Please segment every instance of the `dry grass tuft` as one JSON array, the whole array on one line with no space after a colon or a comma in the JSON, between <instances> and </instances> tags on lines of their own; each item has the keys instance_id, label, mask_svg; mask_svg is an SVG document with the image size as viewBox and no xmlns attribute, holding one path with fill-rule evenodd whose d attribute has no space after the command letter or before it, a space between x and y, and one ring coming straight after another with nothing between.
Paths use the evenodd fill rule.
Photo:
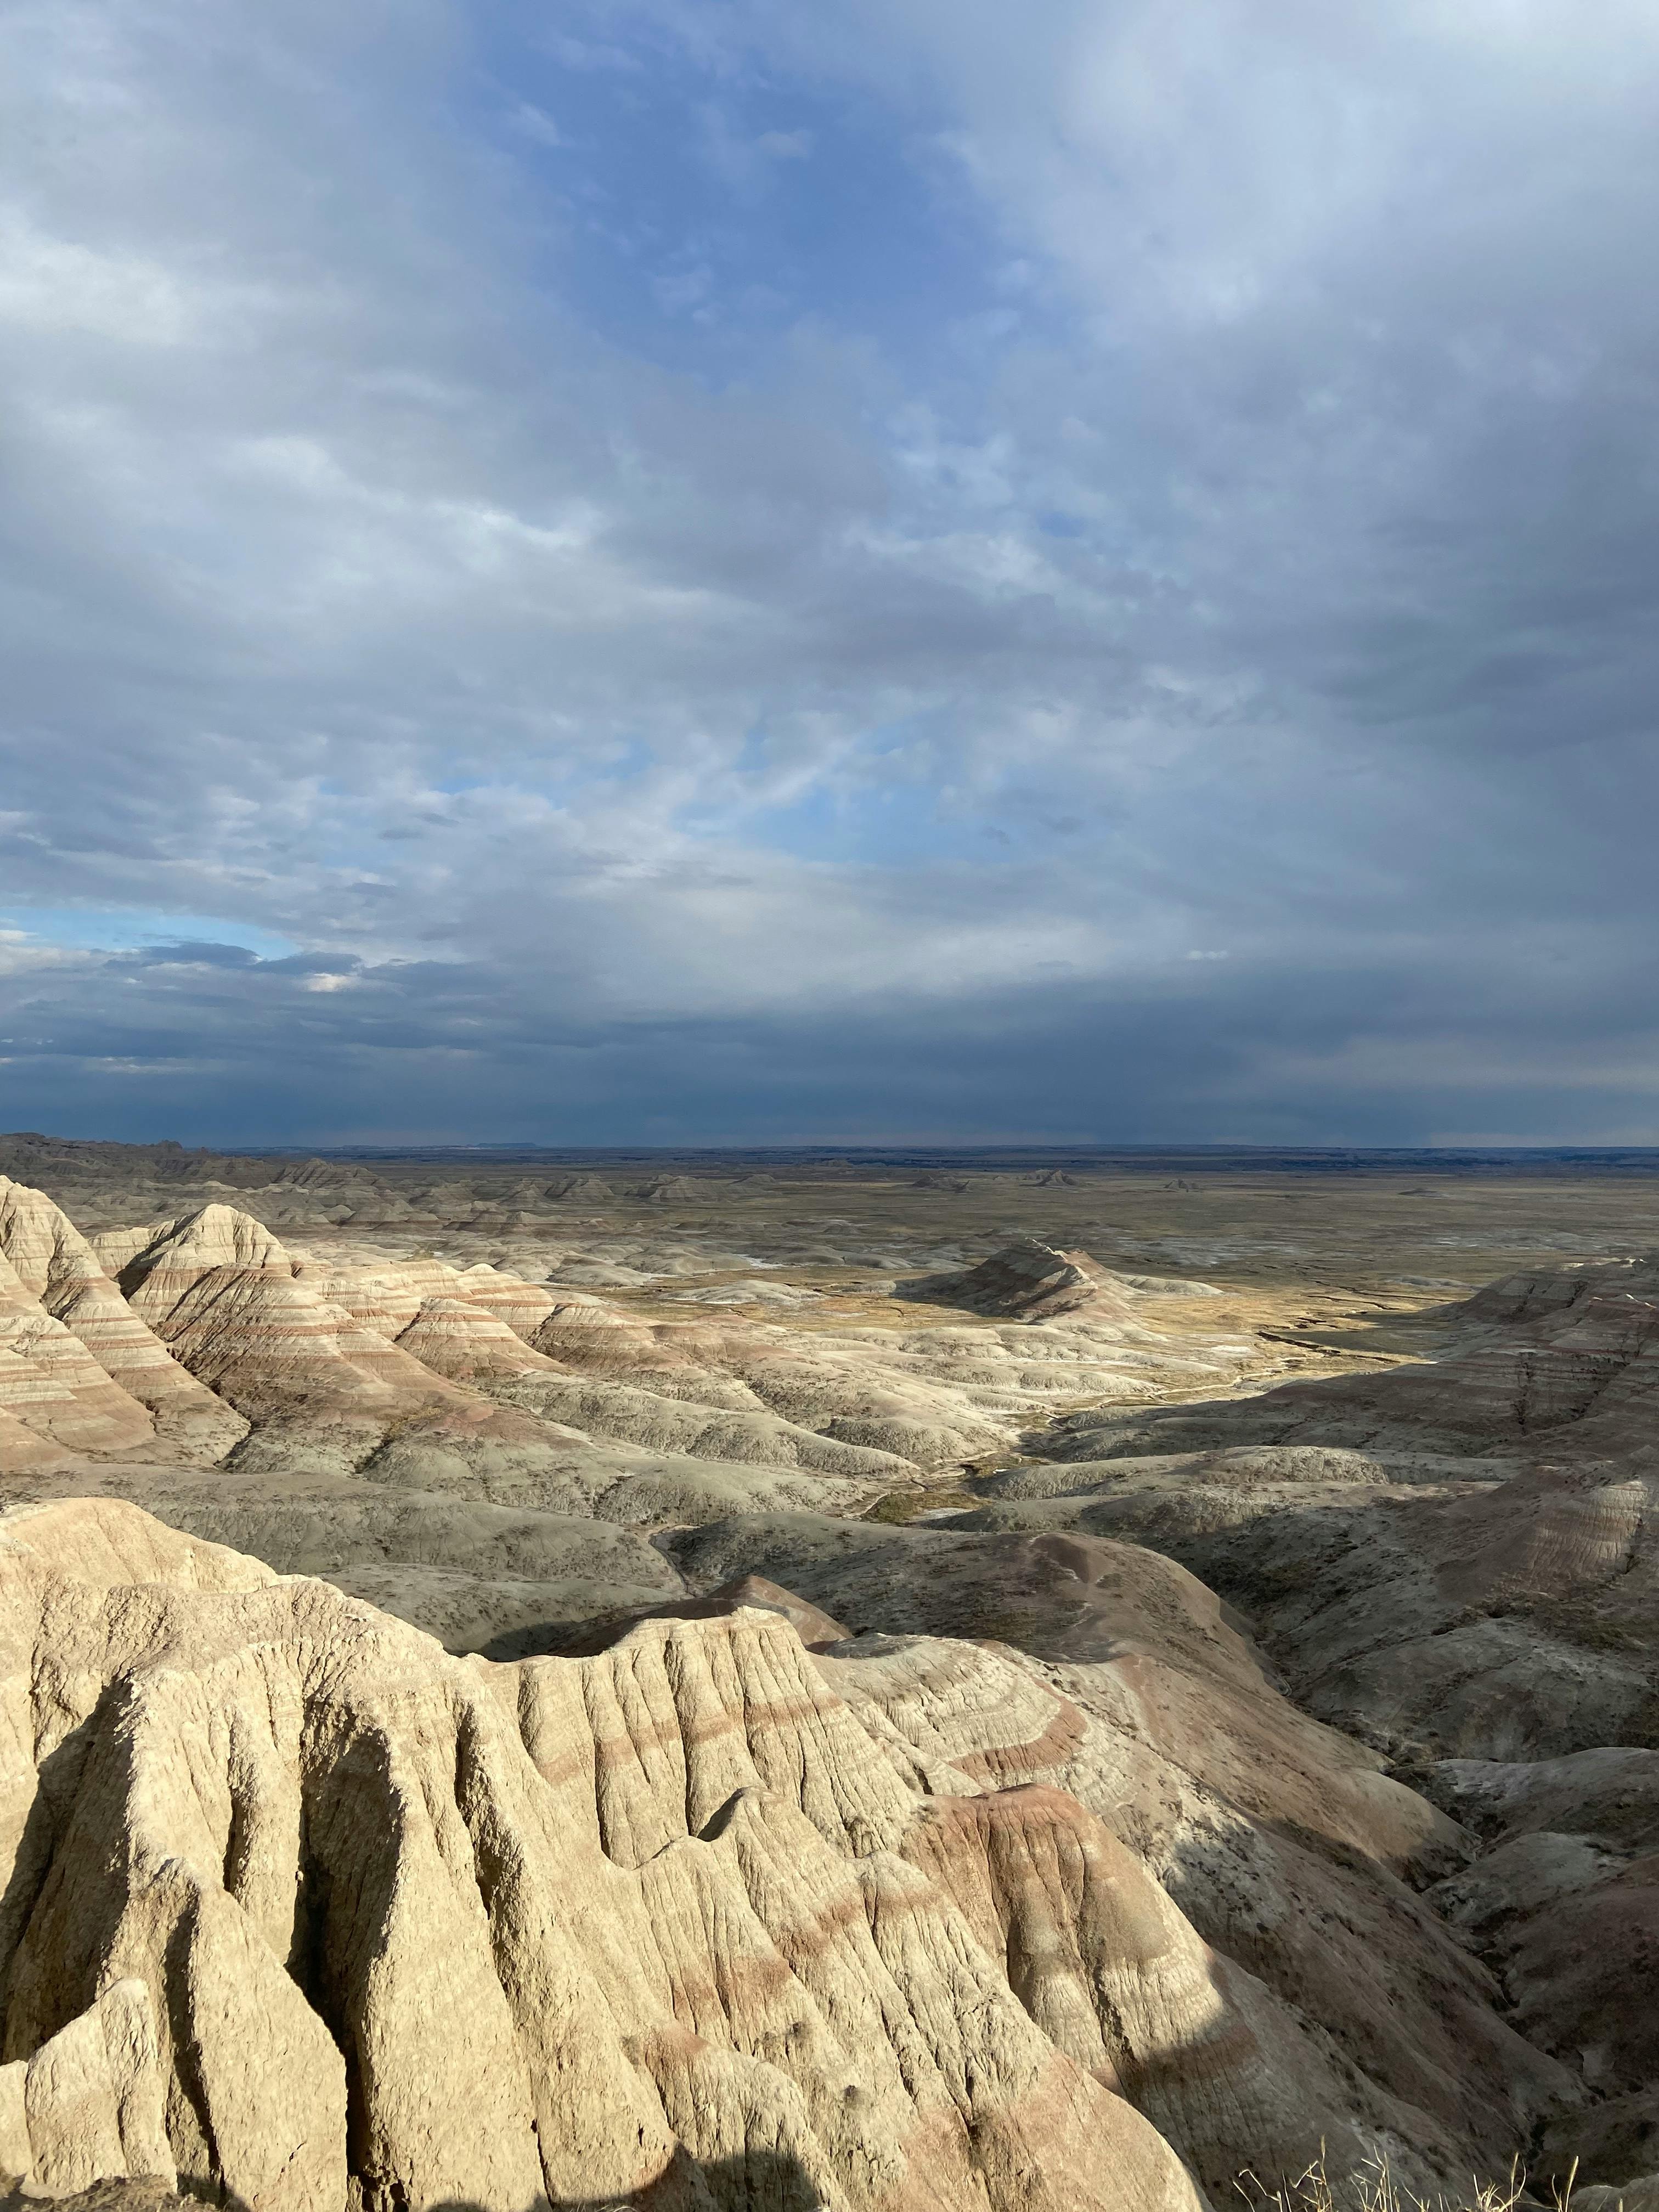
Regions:
<instances>
[{"instance_id":1,"label":"dry grass tuft","mask_svg":"<svg viewBox=\"0 0 1659 2212\"><path fill-rule=\"evenodd\" d=\"M1250 2170L1240 2175L1234 2185L1253 2212L1516 2212L1546 2202L1528 2192L1524 2172L1516 2160L1504 2183L1471 2181L1468 2191L1426 2200L1398 2184L1386 2151L1381 2149L1343 2179L1330 2176L1322 2145L1320 2156L1300 2176L1270 2187ZM1555 2212L1571 2212L1577 2160L1564 2183L1553 2185L1548 2200Z\"/></svg>"}]
</instances>

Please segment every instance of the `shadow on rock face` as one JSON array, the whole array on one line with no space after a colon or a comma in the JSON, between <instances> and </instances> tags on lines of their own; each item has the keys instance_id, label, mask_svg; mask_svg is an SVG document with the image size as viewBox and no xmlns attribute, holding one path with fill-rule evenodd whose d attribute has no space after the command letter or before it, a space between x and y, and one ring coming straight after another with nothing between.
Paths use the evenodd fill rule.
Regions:
<instances>
[{"instance_id":1,"label":"shadow on rock face","mask_svg":"<svg viewBox=\"0 0 1659 2212\"><path fill-rule=\"evenodd\" d=\"M667 2170L647 2188L625 2197L580 2197L565 2195L542 2202L561 2212L823 2212L826 2199L798 2160L787 2154L760 2150L745 2154L703 2163L680 2153ZM152 2179L112 2179L69 2196L48 2199L13 2191L0 2196L0 2212L38 2212L46 2200L60 2212L163 2212L202 2200L176 2194L164 2183ZM365 2212L414 2212L399 2188L379 2189L373 2179L358 2178L352 2194ZM452 2197L420 2209L420 2212L492 2212L476 2200ZM216 2200L225 2212L251 2212L234 2192Z\"/></svg>"},{"instance_id":2,"label":"shadow on rock face","mask_svg":"<svg viewBox=\"0 0 1659 2212\"><path fill-rule=\"evenodd\" d=\"M716 2161L697 2161L682 2153L659 2180L628 2197L580 2198L563 2197L552 2200L558 2212L823 2212L828 2201L798 2160L787 2154L760 2150ZM484 2208L461 2200L433 2206L428 2212L486 2212ZM393 2212L390 2203L374 2207L365 2195L365 2212Z\"/></svg>"}]
</instances>

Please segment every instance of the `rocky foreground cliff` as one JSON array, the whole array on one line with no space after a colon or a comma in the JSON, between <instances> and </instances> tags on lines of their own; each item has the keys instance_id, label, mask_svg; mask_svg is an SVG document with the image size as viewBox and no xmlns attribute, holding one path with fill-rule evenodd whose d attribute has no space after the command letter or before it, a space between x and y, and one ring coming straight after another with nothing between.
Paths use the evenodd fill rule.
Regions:
<instances>
[{"instance_id":1,"label":"rocky foreground cliff","mask_svg":"<svg viewBox=\"0 0 1659 2212\"><path fill-rule=\"evenodd\" d=\"M0 2106L6 2161L49 2194L129 2172L262 2208L626 2203L659 2206L1185 2208L1225 2187L1246 2149L1281 2166L1334 2137L1352 2154L1380 2132L1425 2177L1456 2161L1455 2113L1415 2107L1199 1933L1089 1798L1126 1810L1182 1783L1142 1730L1159 1727L1158 1686L1082 1705L1012 1653L924 1638L856 1638L809 1653L786 1611L739 1602L708 1618L646 1620L595 1656L499 1664L459 1657L357 1600L170 1530L128 1504L84 1501L14 1510L0 1522L0 1620L4 1625L5 2058ZM1466 2127L1482 2098L1503 2101L1500 2138L1572 2091L1565 2076L1483 2014L1481 1984L1449 1950L1413 1966L1449 2013L1436 2056L1449 2069L1467 2042ZM1400 1859L1444 1854L1443 1825L1420 1802L1287 1712L1280 1729L1335 1802L1326 1825L1383 1837ZM1162 1597L1214 1644L1216 1686L1249 1690L1253 1670L1180 1570L1161 1566ZM1381 1860L1367 1869L1372 1914L1413 1916Z\"/></svg>"}]
</instances>

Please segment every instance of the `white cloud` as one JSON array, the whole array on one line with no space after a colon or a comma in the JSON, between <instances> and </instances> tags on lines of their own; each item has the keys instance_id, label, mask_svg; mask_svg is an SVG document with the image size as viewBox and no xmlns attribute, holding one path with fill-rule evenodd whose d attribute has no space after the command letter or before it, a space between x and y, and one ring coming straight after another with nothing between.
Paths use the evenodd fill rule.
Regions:
<instances>
[{"instance_id":1,"label":"white cloud","mask_svg":"<svg viewBox=\"0 0 1659 2212\"><path fill-rule=\"evenodd\" d=\"M1654 217L1656 31L1641 11L1419 4L1369 16L1290 4L942 6L671 9L593 6L550 45L572 100L514 85L462 127L473 19L458 0L350 16L304 4L202 37L184 0L68 0L9 15L0 54L27 118L0 117L0 380L5 392L0 604L9 669L0 859L8 898L234 916L339 965L192 984L216 1036L240 987L269 1039L339 1011L329 1051L439 1049L462 974L510 1055L574 1023L624 1062L641 1024L756 1024L747 1082L789 1083L797 1022L864 1024L889 1081L898 1008L914 1041L1045 1008L1050 1058L1132 1016L1149 1099L1194 1092L1188 1015L1240 1033L1206 1096L1337 1092L1353 1021L1404 1082L1450 1083L1430 1034L1483 1006L1562 1040L1633 1020L1632 945L1652 923L1644 841L1654 664L1650 291L1636 281ZM890 290L815 295L810 231L780 233L795 326L750 340L729 270L796 193L831 236L850 185L835 117L848 106L912 163L916 206L982 269L920 345ZM583 173L593 85L643 98L659 88L722 204L674 232L661 189L607 216L635 258L650 337L577 285L574 201L538 179ZM69 987L80 1042L179 1005L182 980L2 939L21 1000ZM1246 1031L1267 1005L1308 1031L1305 1054L1275 1061ZM1002 1127L1027 1076L1007 1060ZM636 1097L670 1079L629 1061Z\"/></svg>"},{"instance_id":2,"label":"white cloud","mask_svg":"<svg viewBox=\"0 0 1659 2212\"><path fill-rule=\"evenodd\" d=\"M569 146L570 142L552 118L544 110L532 102L520 101L512 107L510 118L512 127L524 136L545 147L556 148Z\"/></svg>"},{"instance_id":3,"label":"white cloud","mask_svg":"<svg viewBox=\"0 0 1659 2212\"><path fill-rule=\"evenodd\" d=\"M145 256L97 250L76 241L52 236L38 228L21 209L0 210L0 321L21 332L84 332L137 346L176 346L201 330L201 308L179 273Z\"/></svg>"}]
</instances>

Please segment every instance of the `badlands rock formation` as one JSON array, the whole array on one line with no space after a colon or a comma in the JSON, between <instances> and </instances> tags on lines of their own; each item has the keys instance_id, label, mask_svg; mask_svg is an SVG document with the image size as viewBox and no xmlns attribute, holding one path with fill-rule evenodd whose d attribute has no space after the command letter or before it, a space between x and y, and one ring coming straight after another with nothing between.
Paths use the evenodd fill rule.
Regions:
<instances>
[{"instance_id":1,"label":"badlands rock formation","mask_svg":"<svg viewBox=\"0 0 1659 2212\"><path fill-rule=\"evenodd\" d=\"M70 1454L122 1466L126 1492L202 1534L228 1534L225 1486L179 1483L156 1464L224 1465L282 1565L323 1567L449 1638L472 1644L649 1598L662 1587L659 1554L614 1530L714 1521L757 1509L861 1510L895 1487L921 1486L975 1455L997 1454L1056 1400L1134 1398L1231 1377L1254 1356L1250 1343L1090 1313L1068 1328L795 1329L741 1318L645 1319L576 1290L426 1257L350 1260L293 1251L254 1217L216 1200L173 1218L82 1237L48 1197L8 1182L0 1192L0 1262L24 1271L10 1291L10 1360L0 1358L0 1413L23 1426L6 1463L44 1473ZM535 1516L535 1574L479 1571L490 1534L451 1550L456 1508L471 1513ZM408 1574L390 1573L386 1491L404 1494Z\"/></svg>"},{"instance_id":2,"label":"badlands rock formation","mask_svg":"<svg viewBox=\"0 0 1659 2212\"><path fill-rule=\"evenodd\" d=\"M110 1280L88 1241L44 1194L0 1176L0 1250L18 1285L87 1349L112 1382L149 1413L156 1436L176 1444L185 1456L215 1460L246 1435L247 1425L170 1355Z\"/></svg>"},{"instance_id":3,"label":"badlands rock formation","mask_svg":"<svg viewBox=\"0 0 1659 2212\"><path fill-rule=\"evenodd\" d=\"M250 1164L154 1148L152 1218L120 1218L104 1182L91 1236L34 1186L0 1182L0 2166L37 2195L173 2186L251 2206L771 2208L865 2212L1221 2204L1240 2173L1296 2174L1320 2149L1340 2174L1382 2148L1407 2185L1433 2196L1510 2166L1659 2198L1659 1936L1649 1929L1659 1820L1659 1650L1650 1558L1659 1269L1640 1261L1527 1270L1439 1312L1432 1360L1379 1355L1363 1371L1270 1387L1307 1358L1279 1310L1259 1336L1229 1290L1100 1265L1072 1240L1010 1237L865 1249L859 1296L838 1280L853 1224L802 1217L787 1268L720 1225L674 1222L678 1176L608 1188L432 1181L410 1198L339 1163ZM662 1224L532 1265L478 1259L484 1224L593 1203L654 1210ZM421 1205L470 1223L462 1249L332 1225ZM307 1229L298 1244L235 1201L250 1191ZM959 1195L933 1174L915 1203L945 1218Z\"/></svg>"},{"instance_id":4,"label":"badlands rock formation","mask_svg":"<svg viewBox=\"0 0 1659 2212\"><path fill-rule=\"evenodd\" d=\"M1659 1855L1659 1574L1650 1539L1659 1502L1659 1265L1633 1261L1536 1273L1494 1285L1451 1312L1458 1347L1437 1363L1147 1416L1098 1413L1062 1422L1049 1439L1050 1460L1008 1468L982 1486L990 1499L955 1525L1042 1541L1131 1536L1180 1559L1249 1614L1306 1708L1376 1747L1480 1840L1479 1855L1426 1892L1434 1911L1501 1975L1513 2024L1536 2046L1570 2064L1597 2101L1590 2119L1552 2126L1543 2152L1595 2183L1620 2186L1659 2166L1659 2105L1655 2102L1659 1950L1650 1901Z\"/></svg>"},{"instance_id":5,"label":"badlands rock formation","mask_svg":"<svg viewBox=\"0 0 1659 2212\"><path fill-rule=\"evenodd\" d=\"M1132 1320L1134 1303L1127 1281L1096 1267L1085 1253L1061 1251L1035 1239L1022 1239L966 1271L926 1279L914 1286L914 1294L929 1297L982 1314L1031 1321L1090 1311L1115 1322Z\"/></svg>"},{"instance_id":6,"label":"badlands rock formation","mask_svg":"<svg viewBox=\"0 0 1659 2212\"><path fill-rule=\"evenodd\" d=\"M171 1532L132 1507L85 1502L15 1510L0 1524L7 1743L3 1830L12 1863L3 1932L10 2162L48 2192L117 2172L177 2172L190 2188L265 2208L614 2203L847 2207L1196 2208L1192 2168L1223 2183L1241 2130L1293 2160L1357 2098L1349 2075L1252 1976L1213 1955L1110 1828L1052 1786L1008 1786L1008 1773L1091 1723L1011 1662L905 1646L815 1662L779 1611L646 1622L597 1656L495 1667L462 1659L337 1591ZM1382 2100L1355 2118L1415 2128L1419 2116Z\"/></svg>"}]
</instances>

